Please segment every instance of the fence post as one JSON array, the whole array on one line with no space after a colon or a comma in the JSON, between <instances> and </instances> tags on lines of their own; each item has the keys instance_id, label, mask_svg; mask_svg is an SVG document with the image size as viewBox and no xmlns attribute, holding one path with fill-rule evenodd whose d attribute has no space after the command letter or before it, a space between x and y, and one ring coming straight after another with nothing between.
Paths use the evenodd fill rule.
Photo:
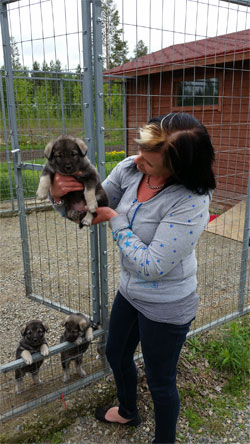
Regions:
<instances>
[{"instance_id":1,"label":"fence post","mask_svg":"<svg viewBox=\"0 0 250 444\"><path fill-rule=\"evenodd\" d=\"M62 121L62 128L64 135L66 131L65 124L65 120L64 105L63 88L63 80L64 79L60 78L60 95L61 105Z\"/></svg>"},{"instance_id":2,"label":"fence post","mask_svg":"<svg viewBox=\"0 0 250 444\"><path fill-rule=\"evenodd\" d=\"M16 113L13 79L10 43L7 10L7 6L1 2L0 5L0 17L2 37L3 48L6 77L6 83L7 101L9 124L15 175L17 197L19 213L19 218L21 235L22 249L24 268L24 275L26 291L27 296L32 293L30 267L29 249L24 198L21 169L21 160L20 151L18 145Z\"/></svg>"},{"instance_id":3,"label":"fence post","mask_svg":"<svg viewBox=\"0 0 250 444\"><path fill-rule=\"evenodd\" d=\"M240 280L239 295L238 310L242 315L244 308L244 303L246 283L247 272L248 254L249 247L250 231L250 171L249 169L248 184L248 189L246 203L246 207L244 227L243 236L241 261Z\"/></svg>"},{"instance_id":4,"label":"fence post","mask_svg":"<svg viewBox=\"0 0 250 444\"><path fill-rule=\"evenodd\" d=\"M2 74L0 71L0 91L1 99L2 113L3 119L4 135L6 150L6 155L8 171L9 183L10 195L12 212L15 208L14 201L13 189L13 185L11 172L10 161L9 149L8 144L7 128L6 121L5 109L4 98L3 86L2 79Z\"/></svg>"},{"instance_id":5,"label":"fence post","mask_svg":"<svg viewBox=\"0 0 250 444\"><path fill-rule=\"evenodd\" d=\"M127 94L127 86L125 81L123 81L122 85L123 103L123 141L125 154L126 156L128 155L127 148L127 98L126 100Z\"/></svg>"},{"instance_id":6,"label":"fence post","mask_svg":"<svg viewBox=\"0 0 250 444\"><path fill-rule=\"evenodd\" d=\"M82 8L82 28L83 50L83 74L82 78L83 98L84 120L84 131L85 137L84 137L90 151L88 151L91 162L95 165L95 144L94 121L93 89L92 76L92 57L91 26L91 13L90 8L91 0L81 0ZM92 286L93 316L94 322L99 323L100 321L99 282L98 259L98 232L96 226L92 226L90 230L91 258Z\"/></svg>"},{"instance_id":7,"label":"fence post","mask_svg":"<svg viewBox=\"0 0 250 444\"><path fill-rule=\"evenodd\" d=\"M105 165L104 122L103 72L102 53L102 29L101 6L101 1L97 0L93 0L93 35L94 57L94 68L95 90L95 105L96 127L96 140L97 162L101 180L104 180L106 176ZM99 237L100 259L101 296L101 305L102 327L105 333L103 338L105 343L108 327L108 286L107 263L107 238L106 223L101 223L99 226Z\"/></svg>"}]
</instances>

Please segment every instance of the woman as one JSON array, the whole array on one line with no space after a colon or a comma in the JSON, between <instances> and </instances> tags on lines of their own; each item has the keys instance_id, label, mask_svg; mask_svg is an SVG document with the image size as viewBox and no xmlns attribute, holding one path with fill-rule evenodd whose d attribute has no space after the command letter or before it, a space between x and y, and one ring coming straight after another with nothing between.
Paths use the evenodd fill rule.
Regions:
<instances>
[{"instance_id":1,"label":"woman","mask_svg":"<svg viewBox=\"0 0 250 444\"><path fill-rule=\"evenodd\" d=\"M153 119L141 129L140 138L136 140L139 146L139 155L129 157L119 163L103 183L110 200L110 207L98 208L94 223L109 221L114 240L119 247L121 267L120 286L112 307L106 353L116 381L119 407L100 407L96 409L96 418L107 423L119 423L128 426L138 426L141 421L136 402L137 374L133 356L140 340L144 360L147 380L154 405L155 419L155 438L153 443L174 443L176 438L176 426L179 413L180 402L176 384L177 363L179 355L192 321L195 317L198 303L196 272L197 266L194 248L209 219L209 204L215 183L212 167L214 159L214 150L205 127L194 116L184 113L171 113ZM58 201L67 191L79 188L79 184L68 178L56 177L50 194Z\"/></svg>"}]
</instances>

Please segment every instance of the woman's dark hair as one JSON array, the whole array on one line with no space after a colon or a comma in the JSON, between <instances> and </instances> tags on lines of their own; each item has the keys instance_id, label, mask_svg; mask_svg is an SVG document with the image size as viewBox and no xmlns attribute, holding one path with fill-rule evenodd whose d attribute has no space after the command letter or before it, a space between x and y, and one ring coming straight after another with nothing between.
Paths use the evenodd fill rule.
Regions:
<instances>
[{"instance_id":1,"label":"woman's dark hair","mask_svg":"<svg viewBox=\"0 0 250 444\"><path fill-rule=\"evenodd\" d=\"M171 175L175 182L183 185L187 188L199 194L205 194L211 189L216 187L214 175L212 168L215 156L214 149L207 131L205 127L200 121L190 114L184 113L170 113L163 116L159 116L149 121L141 130L140 135L140 139L135 140L140 146L141 151L159 152L163 152L164 165L170 170Z\"/></svg>"}]
</instances>

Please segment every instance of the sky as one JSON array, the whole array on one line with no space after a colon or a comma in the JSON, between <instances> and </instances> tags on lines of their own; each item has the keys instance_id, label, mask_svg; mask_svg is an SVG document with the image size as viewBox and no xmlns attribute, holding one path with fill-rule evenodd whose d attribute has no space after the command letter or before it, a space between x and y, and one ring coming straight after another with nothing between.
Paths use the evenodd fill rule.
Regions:
<instances>
[{"instance_id":1,"label":"sky","mask_svg":"<svg viewBox=\"0 0 250 444\"><path fill-rule=\"evenodd\" d=\"M143 40L150 53L171 45L234 32L250 28L250 7L246 7L220 0L116 0L114 2L119 12L121 25L124 32L122 37L128 42L129 50L129 56L133 57L133 52L139 40ZM81 0L20 0L9 5L9 23L10 35L14 37L19 51L21 64L30 69L35 60L41 64L44 59L48 62L58 59L62 62L62 68L66 70L74 70L78 64L83 65L81 26ZM0 64L3 65L2 42L0 52Z\"/></svg>"}]
</instances>

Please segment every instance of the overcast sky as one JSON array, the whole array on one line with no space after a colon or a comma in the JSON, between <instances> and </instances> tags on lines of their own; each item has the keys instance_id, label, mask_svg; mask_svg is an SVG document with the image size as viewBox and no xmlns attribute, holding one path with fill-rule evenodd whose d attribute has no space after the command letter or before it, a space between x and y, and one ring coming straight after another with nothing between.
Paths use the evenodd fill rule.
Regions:
<instances>
[{"instance_id":1,"label":"overcast sky","mask_svg":"<svg viewBox=\"0 0 250 444\"><path fill-rule=\"evenodd\" d=\"M116 0L115 3L120 15L121 26L124 31L124 40L128 41L130 54L132 56L138 40L143 40L150 52L175 44L234 32L250 28L250 8L219 0ZM62 62L63 69L74 70L79 63L82 65L81 0L20 0L9 5L9 12L10 35L14 37L19 50L21 63L30 69L34 60L42 63L44 59L48 62L58 59ZM0 64L3 65L2 47L1 43Z\"/></svg>"}]
</instances>

